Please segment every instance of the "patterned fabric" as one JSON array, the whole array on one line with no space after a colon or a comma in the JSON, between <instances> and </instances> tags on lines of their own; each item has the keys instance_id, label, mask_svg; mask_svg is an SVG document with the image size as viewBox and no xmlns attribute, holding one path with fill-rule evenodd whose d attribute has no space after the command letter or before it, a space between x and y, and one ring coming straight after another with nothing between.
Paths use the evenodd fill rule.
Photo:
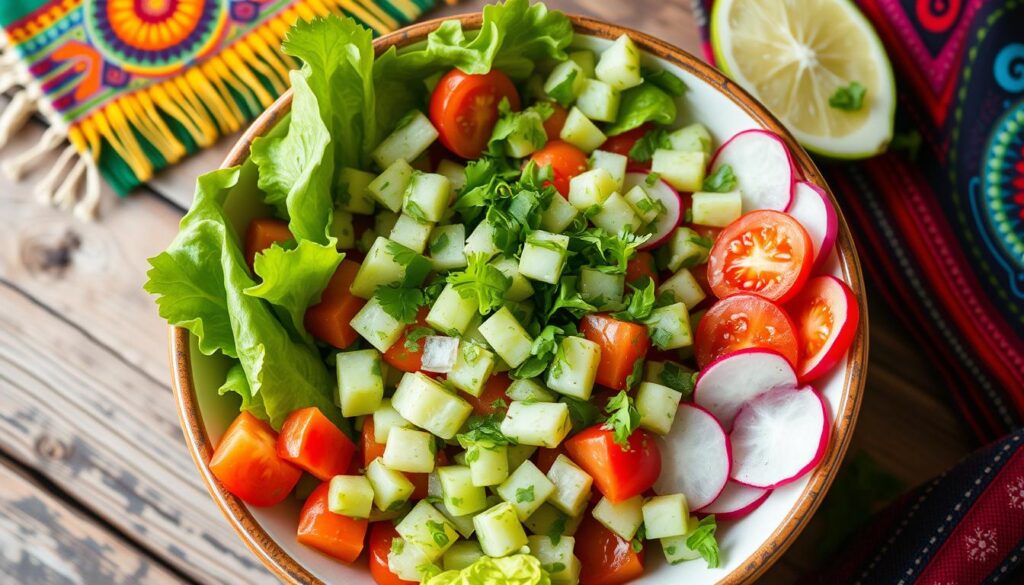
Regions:
<instances>
[{"instance_id":1,"label":"patterned fabric","mask_svg":"<svg viewBox=\"0 0 1024 585\"><path fill-rule=\"evenodd\" d=\"M287 71L296 64L277 50L285 33L298 18L307 20L334 12L351 16L380 34L407 24L433 5L435 0L20 0L0 3L0 24L28 72L36 94L41 96L52 123L66 129L67 136L80 153L87 153L96 161L103 176L122 194L151 177L156 171L213 142L222 134L239 130L288 87Z\"/></svg>"}]
</instances>

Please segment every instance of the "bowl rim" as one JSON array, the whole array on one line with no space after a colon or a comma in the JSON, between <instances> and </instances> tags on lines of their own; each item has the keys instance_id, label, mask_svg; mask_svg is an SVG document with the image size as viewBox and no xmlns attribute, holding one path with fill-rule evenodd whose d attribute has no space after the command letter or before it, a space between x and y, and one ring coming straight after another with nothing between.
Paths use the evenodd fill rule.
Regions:
<instances>
[{"instance_id":1,"label":"bowl rim","mask_svg":"<svg viewBox=\"0 0 1024 585\"><path fill-rule=\"evenodd\" d=\"M785 519L752 554L717 582L730 585L753 582L778 560L803 530L834 480L851 440L862 401L866 377L868 346L868 318L866 293L861 266L849 227L834 196L814 162L783 125L754 98L719 71L688 52L643 32L580 15L567 14L576 33L610 40L627 33L639 48L654 56L672 63L712 86L742 109L764 128L776 133L784 140L804 178L824 188L837 211L839 227L836 249L844 279L857 294L860 316L857 333L851 346L836 420L832 427L826 454L811 475L809 481ZM267 533L241 500L226 491L212 475L208 465L214 451L199 409L192 373L190 335L185 329L169 325L169 349L173 391L180 422L189 451L209 492L231 526L250 550L275 574L289 584L325 585L283 548ZM247 159L252 141L267 132L290 111L292 95L290 88L253 121L226 156L220 168L238 165ZM423 40L444 21L458 19L467 30L479 29L483 13L477 12L426 20L389 33L373 40L377 56L391 47L400 48Z\"/></svg>"}]
</instances>

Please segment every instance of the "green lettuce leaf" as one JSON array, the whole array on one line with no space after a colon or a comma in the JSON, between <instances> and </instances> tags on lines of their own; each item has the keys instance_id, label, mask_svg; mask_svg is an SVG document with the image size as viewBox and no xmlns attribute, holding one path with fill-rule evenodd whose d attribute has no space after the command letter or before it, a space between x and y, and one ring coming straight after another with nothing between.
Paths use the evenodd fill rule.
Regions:
<instances>
[{"instance_id":1,"label":"green lettuce leaf","mask_svg":"<svg viewBox=\"0 0 1024 585\"><path fill-rule=\"evenodd\" d=\"M648 82L629 89L622 93L617 119L605 132L608 136L614 136L636 128L647 122L653 122L659 124L670 124L675 121L677 114L676 103L668 93L656 85Z\"/></svg>"},{"instance_id":2,"label":"green lettuce leaf","mask_svg":"<svg viewBox=\"0 0 1024 585\"><path fill-rule=\"evenodd\" d=\"M236 393L241 399L241 410L248 411L258 418L265 420L269 419L262 401L262 393L253 397L244 369L240 363L236 362L227 372L225 381L218 390L218 395L224 395L230 393Z\"/></svg>"}]
</instances>

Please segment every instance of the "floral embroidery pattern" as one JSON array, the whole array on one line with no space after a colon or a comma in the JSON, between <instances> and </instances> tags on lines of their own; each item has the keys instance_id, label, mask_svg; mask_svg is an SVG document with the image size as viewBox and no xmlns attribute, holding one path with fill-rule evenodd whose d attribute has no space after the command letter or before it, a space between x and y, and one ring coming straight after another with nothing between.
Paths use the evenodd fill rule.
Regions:
<instances>
[{"instance_id":1,"label":"floral embroidery pattern","mask_svg":"<svg viewBox=\"0 0 1024 585\"><path fill-rule=\"evenodd\" d=\"M1006 488L1009 498L1009 507L1013 509L1024 510L1024 476L1018 476L1007 485Z\"/></svg>"},{"instance_id":2,"label":"floral embroidery pattern","mask_svg":"<svg viewBox=\"0 0 1024 585\"><path fill-rule=\"evenodd\" d=\"M966 538L967 553L968 559L972 561L983 562L991 555L996 553L996 532L992 529L983 529L975 526L973 535L968 535Z\"/></svg>"}]
</instances>

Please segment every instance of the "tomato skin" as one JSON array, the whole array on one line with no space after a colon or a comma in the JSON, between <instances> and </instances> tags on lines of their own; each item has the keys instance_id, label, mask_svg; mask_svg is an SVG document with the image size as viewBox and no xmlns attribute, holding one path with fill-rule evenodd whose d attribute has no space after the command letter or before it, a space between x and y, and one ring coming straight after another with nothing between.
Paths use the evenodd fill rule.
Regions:
<instances>
[{"instance_id":1,"label":"tomato skin","mask_svg":"<svg viewBox=\"0 0 1024 585\"><path fill-rule=\"evenodd\" d=\"M772 210L758 210L743 215L720 232L711 250L708 262L709 283L717 297L722 298L734 293L753 293L772 301L784 303L798 293L809 276L813 261L813 249L809 235L797 220L787 214Z\"/></svg>"},{"instance_id":2,"label":"tomato skin","mask_svg":"<svg viewBox=\"0 0 1024 585\"><path fill-rule=\"evenodd\" d=\"M625 280L626 284L636 283L636 281L644 277L648 277L652 279L656 287L660 284L660 281L654 256L651 252L642 251L636 253L627 263L625 275Z\"/></svg>"},{"instance_id":3,"label":"tomato skin","mask_svg":"<svg viewBox=\"0 0 1024 585\"><path fill-rule=\"evenodd\" d=\"M574 552L581 562L580 585L620 585L626 583L643 575L644 551L634 552L630 542L622 539L601 524L588 511L576 532L576 546Z\"/></svg>"},{"instance_id":4,"label":"tomato skin","mask_svg":"<svg viewBox=\"0 0 1024 585\"><path fill-rule=\"evenodd\" d=\"M610 137L600 146L599 150L620 154L628 157L631 149L653 126L649 124L644 124L638 128Z\"/></svg>"},{"instance_id":5,"label":"tomato skin","mask_svg":"<svg viewBox=\"0 0 1024 585\"><path fill-rule=\"evenodd\" d=\"M304 321L306 328L314 337L339 349L344 349L351 345L359 336L350 324L355 314L365 305L366 301L352 294L349 289L360 267L359 263L346 259L341 262L322 293L320 301L306 310Z\"/></svg>"},{"instance_id":6,"label":"tomato skin","mask_svg":"<svg viewBox=\"0 0 1024 585\"><path fill-rule=\"evenodd\" d=\"M268 248L274 243L287 241L294 238L289 229L286 222L272 218L256 218L251 221L247 228L245 242L245 258L251 270L253 267L256 254Z\"/></svg>"},{"instance_id":7,"label":"tomato skin","mask_svg":"<svg viewBox=\"0 0 1024 585\"><path fill-rule=\"evenodd\" d=\"M719 357L744 348L755 347L775 350L786 358L796 368L799 354L795 327L790 317L779 305L757 295L741 293L720 300L710 307L701 319L697 329L694 347L698 365L702 368Z\"/></svg>"},{"instance_id":8,"label":"tomato skin","mask_svg":"<svg viewBox=\"0 0 1024 585\"><path fill-rule=\"evenodd\" d=\"M512 111L520 110L520 98L512 81L501 70L493 69L487 74L467 74L457 69L452 69L440 79L431 96L429 107L429 118L438 132L440 141L448 150L465 159L477 159L484 150L499 116L498 107L502 98L507 98Z\"/></svg>"},{"instance_id":9,"label":"tomato skin","mask_svg":"<svg viewBox=\"0 0 1024 585\"><path fill-rule=\"evenodd\" d=\"M391 521L380 521L372 524L368 541L369 551L368 560L371 575L378 585L416 585L416 582L401 579L390 570L388 563L388 555L391 549L393 539L400 537Z\"/></svg>"},{"instance_id":10,"label":"tomato skin","mask_svg":"<svg viewBox=\"0 0 1024 585\"><path fill-rule=\"evenodd\" d=\"M209 465L212 474L219 480L226 490L251 505L260 507L277 505L289 494L301 477L302 471L279 457L276 448L278 437L269 424L256 418L244 410L231 424L214 452Z\"/></svg>"},{"instance_id":11,"label":"tomato skin","mask_svg":"<svg viewBox=\"0 0 1024 585\"><path fill-rule=\"evenodd\" d=\"M548 102L552 109L552 113L543 124L548 141L559 139L560 134L568 115L568 110L556 102Z\"/></svg>"},{"instance_id":12,"label":"tomato skin","mask_svg":"<svg viewBox=\"0 0 1024 585\"><path fill-rule=\"evenodd\" d=\"M417 315L417 321L407 327L399 338L382 356L386 363L404 372L416 372L422 369L422 355L425 344L425 337L416 340L417 350L413 351L406 347L407 335L417 328L429 328L425 320L429 310L425 307L421 307Z\"/></svg>"},{"instance_id":13,"label":"tomato skin","mask_svg":"<svg viewBox=\"0 0 1024 585\"><path fill-rule=\"evenodd\" d=\"M332 557L347 563L355 561L361 553L369 521L362 519L357 519L330 512L328 505L329 482L323 482L313 492L306 501L300 513L297 534L297 539L300 543L318 550Z\"/></svg>"},{"instance_id":14,"label":"tomato skin","mask_svg":"<svg viewBox=\"0 0 1024 585\"><path fill-rule=\"evenodd\" d=\"M357 446L316 407L308 407L294 411L285 419L278 437L277 446L277 453L279 457L308 472L324 482L336 475L344 474L348 468Z\"/></svg>"},{"instance_id":15,"label":"tomato skin","mask_svg":"<svg viewBox=\"0 0 1024 585\"><path fill-rule=\"evenodd\" d=\"M580 331L586 339L598 344L601 351L601 355L595 380L598 384L617 390L627 390L627 379L632 373L636 363L643 359L650 347L650 340L646 326L616 319L607 314L590 314L583 317L580 326Z\"/></svg>"},{"instance_id":16,"label":"tomato skin","mask_svg":"<svg viewBox=\"0 0 1024 585\"><path fill-rule=\"evenodd\" d=\"M484 384L484 387L479 397L475 397L467 393L460 393L459 396L471 404L475 414L484 415L489 415L499 411L506 410L491 405L498 400L505 400L506 406L509 401L506 391L511 384L511 380L506 372L494 373Z\"/></svg>"},{"instance_id":17,"label":"tomato skin","mask_svg":"<svg viewBox=\"0 0 1024 585\"><path fill-rule=\"evenodd\" d=\"M796 370L801 382L809 382L830 371L844 356L855 338L859 319L859 306L855 295L846 283L830 275L811 278L803 289L786 307L795 322L800 351L800 361Z\"/></svg>"},{"instance_id":18,"label":"tomato skin","mask_svg":"<svg viewBox=\"0 0 1024 585\"><path fill-rule=\"evenodd\" d=\"M614 432L599 424L585 429L564 443L565 449L573 461L592 476L597 490L615 504L642 493L653 486L661 472L661 454L653 435L642 429L635 430L628 440L629 450L625 450L614 442Z\"/></svg>"},{"instance_id":19,"label":"tomato skin","mask_svg":"<svg viewBox=\"0 0 1024 585\"><path fill-rule=\"evenodd\" d=\"M531 155L531 160L541 168L551 165L553 177L552 183L562 196L568 197L570 182L572 178L587 170L588 163L586 154L575 146L560 140L551 140L542 148Z\"/></svg>"}]
</instances>

